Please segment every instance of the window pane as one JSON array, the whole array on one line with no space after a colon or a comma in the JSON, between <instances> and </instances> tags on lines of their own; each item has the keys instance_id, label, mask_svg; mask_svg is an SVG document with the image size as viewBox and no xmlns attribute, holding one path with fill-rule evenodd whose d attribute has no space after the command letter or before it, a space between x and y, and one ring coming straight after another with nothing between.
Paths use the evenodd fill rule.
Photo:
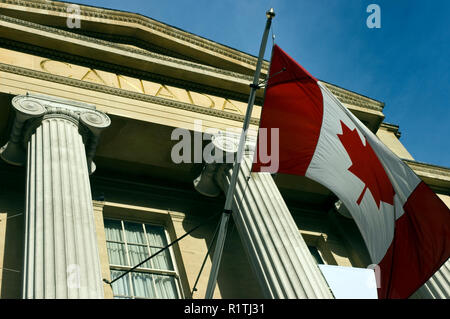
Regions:
<instances>
[{"instance_id":1,"label":"window pane","mask_svg":"<svg viewBox=\"0 0 450 319\"><path fill-rule=\"evenodd\" d=\"M126 275L121 278L112 284L112 286L113 292L115 296L117 295L122 297L125 296L131 296L131 294L129 284L129 275ZM123 273L125 273L123 271L111 270L111 279L113 280L118 277Z\"/></svg>"},{"instance_id":2,"label":"window pane","mask_svg":"<svg viewBox=\"0 0 450 319\"><path fill-rule=\"evenodd\" d=\"M146 226L146 230L150 246L164 247L168 245L166 238L165 232L163 227L161 227L150 225L144 225Z\"/></svg>"},{"instance_id":3,"label":"window pane","mask_svg":"<svg viewBox=\"0 0 450 319\"><path fill-rule=\"evenodd\" d=\"M159 275L154 275L154 278L159 298L166 299L173 299L178 298L178 293L176 287L175 278L171 276Z\"/></svg>"},{"instance_id":4,"label":"window pane","mask_svg":"<svg viewBox=\"0 0 450 319\"><path fill-rule=\"evenodd\" d=\"M106 219L104 220L109 260L111 265L124 266L127 268L135 266L157 252L168 244L164 227L131 222L111 220ZM154 298L172 299L179 298L178 287L179 284L175 276L156 274L150 269L166 270L173 271L175 268L171 258L170 251L167 250L160 253L139 267L149 269L145 272L139 272L139 268L134 272L128 274L112 284L115 299L145 298L156 299ZM125 271L112 268L111 275L112 281Z\"/></svg>"},{"instance_id":5,"label":"window pane","mask_svg":"<svg viewBox=\"0 0 450 319\"><path fill-rule=\"evenodd\" d=\"M173 267L169 252L166 248L166 250L160 253L156 256L151 259L153 263L153 267L156 269L167 270L174 270ZM161 249L152 247L150 250L152 255L159 251Z\"/></svg>"},{"instance_id":6,"label":"window pane","mask_svg":"<svg viewBox=\"0 0 450 319\"><path fill-rule=\"evenodd\" d=\"M128 243L132 243L147 244L144 235L143 227L142 224L128 222L124 222L125 231L127 242Z\"/></svg>"},{"instance_id":7,"label":"window pane","mask_svg":"<svg viewBox=\"0 0 450 319\"><path fill-rule=\"evenodd\" d=\"M131 265L129 266L133 267L135 266L144 260L149 257L149 253L147 247L148 246L144 246L128 244L128 249ZM147 261L147 262L140 266L141 267L147 268L151 268L150 263L150 261Z\"/></svg>"},{"instance_id":8,"label":"window pane","mask_svg":"<svg viewBox=\"0 0 450 319\"><path fill-rule=\"evenodd\" d=\"M135 296L141 298L156 298L156 295L154 290L153 275L145 273L141 273L133 272L131 274L132 278L133 286L135 292Z\"/></svg>"},{"instance_id":9,"label":"window pane","mask_svg":"<svg viewBox=\"0 0 450 319\"><path fill-rule=\"evenodd\" d=\"M125 252L125 245L120 243L107 242L107 248L109 259L109 263L113 265L129 266L128 265L128 264Z\"/></svg>"},{"instance_id":10,"label":"window pane","mask_svg":"<svg viewBox=\"0 0 450 319\"><path fill-rule=\"evenodd\" d=\"M109 220L105 219L104 222L106 238L106 240L123 242L121 222L119 221L113 220Z\"/></svg>"}]
</instances>

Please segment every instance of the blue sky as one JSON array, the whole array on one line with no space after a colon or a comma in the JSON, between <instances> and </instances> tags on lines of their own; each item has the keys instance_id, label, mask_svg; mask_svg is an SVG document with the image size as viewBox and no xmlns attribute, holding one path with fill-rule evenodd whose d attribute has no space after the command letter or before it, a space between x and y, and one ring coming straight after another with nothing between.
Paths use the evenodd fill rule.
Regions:
<instances>
[{"instance_id":1,"label":"blue sky","mask_svg":"<svg viewBox=\"0 0 450 319\"><path fill-rule=\"evenodd\" d=\"M450 29L447 24L450 13L450 0L419 1L399 0L199 0L192 1L154 0L74 0L78 3L139 13L190 32L254 55L258 52L265 21L265 11L273 6L277 14L273 26L277 44L315 76L321 79L386 103L384 111L387 122L399 125L402 133L401 141L416 160L443 166L450 167ZM366 12L367 5L377 3L381 9L381 29L369 29L366 25L366 20L370 13ZM271 56L268 48L266 57Z\"/></svg>"}]
</instances>

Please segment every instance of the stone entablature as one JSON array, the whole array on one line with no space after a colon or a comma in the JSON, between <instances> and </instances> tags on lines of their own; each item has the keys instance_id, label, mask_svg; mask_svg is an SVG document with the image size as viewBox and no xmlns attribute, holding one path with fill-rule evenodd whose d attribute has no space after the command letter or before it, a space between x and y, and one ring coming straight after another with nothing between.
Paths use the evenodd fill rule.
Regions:
<instances>
[{"instance_id":1,"label":"stone entablature","mask_svg":"<svg viewBox=\"0 0 450 319\"><path fill-rule=\"evenodd\" d=\"M218 89L231 91L243 94L248 94L251 77L246 75L180 59L170 57L140 49L129 48L106 41L97 39L58 29L44 26L34 23L0 15L0 26L2 30L2 38L15 41L22 38L28 38L27 45L49 49L59 52L76 52L78 57L99 60L98 56L102 56L102 61L133 69L144 70L149 70L153 73L168 78L179 79L182 71L184 82L190 82Z\"/></svg>"},{"instance_id":2,"label":"stone entablature","mask_svg":"<svg viewBox=\"0 0 450 319\"><path fill-rule=\"evenodd\" d=\"M152 63L165 64L172 64L176 65L177 69L183 69L190 72L194 71L199 73L196 77L201 78L207 76L221 75L223 81L229 81L233 82L232 87L240 87L239 93L248 92L248 85L252 79L250 75L244 74L189 61L145 50L119 44L108 41L58 29L6 16L0 16L0 21L3 21L50 33L67 38L67 41L78 40L103 46L116 49L123 52L123 56L130 54L137 54L144 57ZM385 104L369 98L344 89L329 83L325 83L332 93L343 103L377 111L381 113ZM47 10L52 10L60 12L62 8L66 8L65 4L57 3L50 4L39 1L6 1L6 3L11 3L39 8ZM158 22L158 24L167 28L175 30L174 32L181 32L188 38L195 38L199 36L194 35L163 24ZM248 59L256 61L256 58L233 49L225 47L227 51L236 53L238 57L247 56ZM135 14L120 12L121 16L135 15L143 19L156 22L148 18ZM82 16L84 10L98 12L98 8L91 8L82 6ZM263 72L267 72L268 61L264 61L263 66ZM115 18L120 13L112 10L103 10L101 11L110 11ZM207 41L214 45L221 47L219 44L199 37L202 41ZM0 1L0 8L5 8L8 6ZM262 97L262 90L259 94L260 98ZM180 39L176 35L174 39ZM222 87L229 87L222 84ZM93 16L89 14L86 16Z\"/></svg>"},{"instance_id":3,"label":"stone entablature","mask_svg":"<svg viewBox=\"0 0 450 319\"><path fill-rule=\"evenodd\" d=\"M206 39L196 35L167 25L139 14L84 6L82 4L80 14L83 20L87 20L115 25L125 26L132 29L141 29L148 33L159 37L173 40L174 38L178 42L183 42L183 45L195 50L204 51L209 55L219 59L226 60L247 69L251 74L256 63L257 58L239 51ZM1 0L0 7L14 11L24 11L24 6L28 12L33 12L39 14L45 14L66 19L69 15L67 12L67 4L59 2L52 2L41 0ZM263 64L263 70L267 70L269 64L266 60Z\"/></svg>"},{"instance_id":4,"label":"stone entablature","mask_svg":"<svg viewBox=\"0 0 450 319\"><path fill-rule=\"evenodd\" d=\"M212 94L203 93L199 90L193 90L189 88L180 88L180 86L165 85L163 81L149 81L112 72L103 71L99 69L86 67L71 63L59 61L6 49L0 49L0 70L42 79L49 81L102 92L151 102L162 105L189 110L200 113L213 115L219 117L242 121L248 103L234 99ZM261 107L256 105L253 112L251 124L258 125ZM356 98L349 93L353 100Z\"/></svg>"},{"instance_id":5,"label":"stone entablature","mask_svg":"<svg viewBox=\"0 0 450 319\"><path fill-rule=\"evenodd\" d=\"M150 81L130 77L119 74L59 61L4 49L0 49L0 71L17 74L28 77L90 90L123 97L194 112L237 121L243 121L243 117L247 104L230 98L226 98L211 94L202 93L188 88L182 88L164 84L160 82ZM251 123L257 125L259 121L260 107L255 106Z\"/></svg>"}]
</instances>

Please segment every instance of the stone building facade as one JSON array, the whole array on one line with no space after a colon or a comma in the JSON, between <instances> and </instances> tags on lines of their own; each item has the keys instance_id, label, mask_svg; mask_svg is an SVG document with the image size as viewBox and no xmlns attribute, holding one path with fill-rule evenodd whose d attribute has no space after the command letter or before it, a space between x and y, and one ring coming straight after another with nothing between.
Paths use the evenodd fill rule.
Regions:
<instances>
[{"instance_id":1,"label":"stone building facade","mask_svg":"<svg viewBox=\"0 0 450 319\"><path fill-rule=\"evenodd\" d=\"M0 145L0 283L0 298L204 298L211 260L207 259L203 274L193 289L218 221L210 218L222 210L229 173L227 165L207 165L201 162L175 164L170 153L177 141L172 138L174 128L186 129L194 141L200 134L242 128L256 57L137 14L80 5L81 28L68 28L69 3L39 0L1 0L0 5ZM365 268L371 262L354 220L341 216L335 209L336 198L328 189L308 179L296 176L259 174L238 183L239 198L235 202L235 215L229 230L214 298L333 298L316 263ZM395 153L401 158L450 206L450 169L416 161L401 143L398 126L384 122L383 103L328 83L328 89ZM450 269L447 262L414 296L420 298L448 298ZM111 280L198 225L204 225L169 249L110 286L102 280ZM258 92L251 122L251 136L255 136L264 93ZM262 74L267 74L268 64L265 60ZM200 137L200 149L208 142Z\"/></svg>"}]
</instances>

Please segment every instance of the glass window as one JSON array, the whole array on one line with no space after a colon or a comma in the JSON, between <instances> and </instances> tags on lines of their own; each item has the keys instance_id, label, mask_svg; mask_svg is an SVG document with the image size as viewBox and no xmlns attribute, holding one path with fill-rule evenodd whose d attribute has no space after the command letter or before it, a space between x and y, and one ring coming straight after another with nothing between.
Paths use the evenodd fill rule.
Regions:
<instances>
[{"instance_id":1,"label":"glass window","mask_svg":"<svg viewBox=\"0 0 450 319\"><path fill-rule=\"evenodd\" d=\"M135 266L168 244L167 236L164 227L121 220L104 219L107 248L111 272L111 279L113 280L118 277L126 271ZM181 294L179 278L173 258L172 249L167 249L112 284L114 297L120 299L127 298L150 298L172 299L181 298Z\"/></svg>"}]
</instances>

